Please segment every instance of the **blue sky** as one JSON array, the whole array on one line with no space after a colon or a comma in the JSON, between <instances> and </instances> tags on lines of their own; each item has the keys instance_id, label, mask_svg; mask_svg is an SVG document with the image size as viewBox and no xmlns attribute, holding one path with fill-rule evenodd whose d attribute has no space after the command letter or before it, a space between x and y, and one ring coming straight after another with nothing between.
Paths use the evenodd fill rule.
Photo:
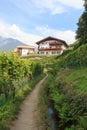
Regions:
<instances>
[{"instance_id":1,"label":"blue sky","mask_svg":"<svg viewBox=\"0 0 87 130\"><path fill-rule=\"evenodd\" d=\"M83 0L3 0L1 1L0 2L0 35L4 37L10 37L15 38L24 42L28 44L30 44L34 43L43 38L48 36L52 36L57 38L65 40L68 44L73 43L75 40L75 34L77 27L76 22L77 24L78 20L82 13L84 9L83 6Z\"/></svg>"}]
</instances>

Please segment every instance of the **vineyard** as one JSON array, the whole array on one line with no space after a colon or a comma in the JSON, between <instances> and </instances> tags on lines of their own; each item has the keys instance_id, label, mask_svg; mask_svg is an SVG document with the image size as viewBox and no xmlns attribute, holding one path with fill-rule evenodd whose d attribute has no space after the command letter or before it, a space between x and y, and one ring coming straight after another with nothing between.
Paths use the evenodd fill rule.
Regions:
<instances>
[{"instance_id":1,"label":"vineyard","mask_svg":"<svg viewBox=\"0 0 87 130\"><path fill-rule=\"evenodd\" d=\"M15 115L17 114L20 104L24 98L34 87L36 83L41 78L41 74L43 73L43 66L40 62L36 61L35 62L31 60L27 59L22 59L17 56L17 55L12 52L7 53L3 51L0 55L0 130L3 130L9 128L9 123L10 121L15 119L16 118ZM39 79L38 78L39 76Z\"/></svg>"}]
</instances>

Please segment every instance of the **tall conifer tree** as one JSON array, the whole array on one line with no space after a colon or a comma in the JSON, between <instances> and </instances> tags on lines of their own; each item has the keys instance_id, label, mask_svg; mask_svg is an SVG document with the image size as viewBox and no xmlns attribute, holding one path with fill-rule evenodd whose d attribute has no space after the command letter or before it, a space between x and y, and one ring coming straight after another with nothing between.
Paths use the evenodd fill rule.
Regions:
<instances>
[{"instance_id":1,"label":"tall conifer tree","mask_svg":"<svg viewBox=\"0 0 87 130\"><path fill-rule=\"evenodd\" d=\"M78 24L77 22L78 28L76 32L77 36L76 34L76 39L80 41L80 44L84 44L87 43L87 0L84 0L84 7L85 9L83 13L79 19Z\"/></svg>"}]
</instances>

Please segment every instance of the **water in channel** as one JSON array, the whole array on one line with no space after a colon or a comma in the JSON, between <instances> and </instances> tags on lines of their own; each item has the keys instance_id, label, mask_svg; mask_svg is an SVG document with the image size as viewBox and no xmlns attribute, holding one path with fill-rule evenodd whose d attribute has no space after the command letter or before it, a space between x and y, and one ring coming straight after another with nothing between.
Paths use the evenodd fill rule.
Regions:
<instances>
[{"instance_id":1,"label":"water in channel","mask_svg":"<svg viewBox=\"0 0 87 130\"><path fill-rule=\"evenodd\" d=\"M49 117L50 126L51 130L56 130L55 127L55 122L53 118L53 113L54 113L52 108L50 106L47 111L47 113Z\"/></svg>"}]
</instances>

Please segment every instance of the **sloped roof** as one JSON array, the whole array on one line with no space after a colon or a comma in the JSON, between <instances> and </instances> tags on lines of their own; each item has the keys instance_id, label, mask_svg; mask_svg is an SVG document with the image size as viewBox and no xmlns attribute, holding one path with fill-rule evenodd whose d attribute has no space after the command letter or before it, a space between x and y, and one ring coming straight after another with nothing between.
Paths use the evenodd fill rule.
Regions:
<instances>
[{"instance_id":1,"label":"sloped roof","mask_svg":"<svg viewBox=\"0 0 87 130\"><path fill-rule=\"evenodd\" d=\"M38 45L43 42L51 40L55 40L61 42L66 46L68 47L67 43L63 40L52 37L48 36L50 37L47 37L41 40L36 42L37 46Z\"/></svg>"},{"instance_id":2,"label":"sloped roof","mask_svg":"<svg viewBox=\"0 0 87 130\"><path fill-rule=\"evenodd\" d=\"M17 48L25 49L34 48L34 46L17 46Z\"/></svg>"}]
</instances>

